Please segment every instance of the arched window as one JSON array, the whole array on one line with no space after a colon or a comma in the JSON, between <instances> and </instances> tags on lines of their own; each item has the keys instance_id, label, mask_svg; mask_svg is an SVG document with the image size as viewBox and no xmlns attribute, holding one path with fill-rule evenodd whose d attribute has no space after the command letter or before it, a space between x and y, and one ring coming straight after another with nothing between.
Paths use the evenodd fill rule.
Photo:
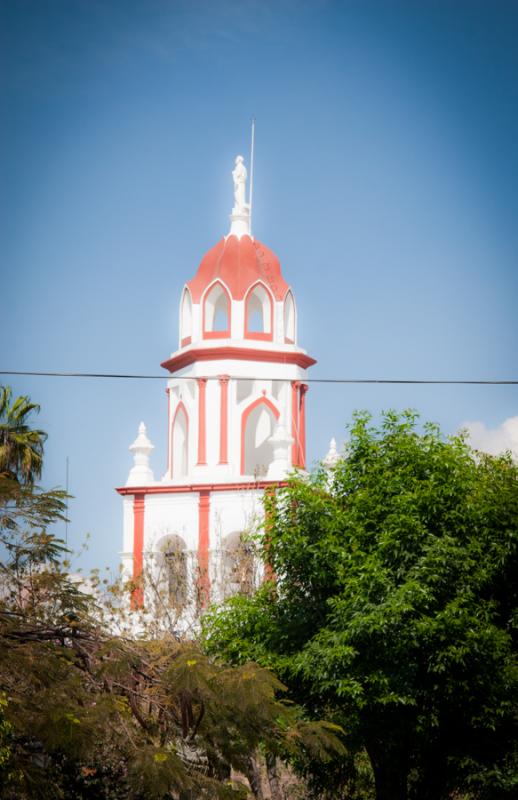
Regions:
<instances>
[{"instance_id":1,"label":"arched window","mask_svg":"<svg viewBox=\"0 0 518 800\"><path fill-rule=\"evenodd\" d=\"M251 545L239 530L226 536L222 543L222 592L224 599L239 593L250 594L254 588L254 559Z\"/></svg>"},{"instance_id":2,"label":"arched window","mask_svg":"<svg viewBox=\"0 0 518 800\"><path fill-rule=\"evenodd\" d=\"M189 289L186 287L183 293L181 307L181 325L180 338L181 346L184 346L190 343L192 338L192 302Z\"/></svg>"},{"instance_id":3,"label":"arched window","mask_svg":"<svg viewBox=\"0 0 518 800\"><path fill-rule=\"evenodd\" d=\"M293 296L290 290L287 292L284 304L284 335L286 343L295 343L296 338L295 315L295 306Z\"/></svg>"},{"instance_id":4,"label":"arched window","mask_svg":"<svg viewBox=\"0 0 518 800\"><path fill-rule=\"evenodd\" d=\"M273 459L273 449L269 440L273 433L280 413L269 400L263 397L255 401L243 412L242 419L241 442L241 473L253 476L258 479L266 476L269 466Z\"/></svg>"},{"instance_id":5,"label":"arched window","mask_svg":"<svg viewBox=\"0 0 518 800\"><path fill-rule=\"evenodd\" d=\"M272 326L273 308L271 296L262 284L257 284L247 295L245 303L245 336L249 338L263 339L272 340Z\"/></svg>"},{"instance_id":6,"label":"arched window","mask_svg":"<svg viewBox=\"0 0 518 800\"><path fill-rule=\"evenodd\" d=\"M172 437L171 447L172 459L172 465L171 470L173 479L180 478L187 476L189 468L188 459L188 416L184 405L181 401L176 410L173 421L171 437Z\"/></svg>"},{"instance_id":7,"label":"arched window","mask_svg":"<svg viewBox=\"0 0 518 800\"><path fill-rule=\"evenodd\" d=\"M177 611L181 611L187 603L188 595L188 575L186 545L184 541L180 536L173 534L165 537L159 542L157 555L158 575L157 585L164 599Z\"/></svg>"},{"instance_id":8,"label":"arched window","mask_svg":"<svg viewBox=\"0 0 518 800\"><path fill-rule=\"evenodd\" d=\"M203 329L205 338L222 338L230 336L230 300L228 294L223 285L218 282L214 284L207 294L204 301L203 317L204 325Z\"/></svg>"}]
</instances>

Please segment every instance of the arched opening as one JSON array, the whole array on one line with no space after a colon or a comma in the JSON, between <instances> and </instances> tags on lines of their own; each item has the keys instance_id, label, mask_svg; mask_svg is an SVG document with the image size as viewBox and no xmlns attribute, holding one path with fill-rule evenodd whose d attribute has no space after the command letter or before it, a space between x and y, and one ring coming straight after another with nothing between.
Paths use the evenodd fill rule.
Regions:
<instances>
[{"instance_id":1,"label":"arched opening","mask_svg":"<svg viewBox=\"0 0 518 800\"><path fill-rule=\"evenodd\" d=\"M181 321L181 327L180 336L181 346L184 346L190 343L192 339L192 302L189 289L186 287L183 293L181 307L181 313L180 317Z\"/></svg>"},{"instance_id":2,"label":"arched opening","mask_svg":"<svg viewBox=\"0 0 518 800\"><path fill-rule=\"evenodd\" d=\"M245 306L245 336L249 338L272 339L272 324L273 308L271 296L262 284L257 284L247 295Z\"/></svg>"},{"instance_id":3,"label":"arched opening","mask_svg":"<svg viewBox=\"0 0 518 800\"><path fill-rule=\"evenodd\" d=\"M237 531L228 535L223 539L222 546L222 592L224 599L239 593L250 594L254 588L254 560L252 547L242 532Z\"/></svg>"},{"instance_id":4,"label":"arched opening","mask_svg":"<svg viewBox=\"0 0 518 800\"><path fill-rule=\"evenodd\" d=\"M290 290L287 292L284 304L284 334L286 343L295 343L296 338L295 315L295 306L293 296Z\"/></svg>"},{"instance_id":5,"label":"arched opening","mask_svg":"<svg viewBox=\"0 0 518 800\"><path fill-rule=\"evenodd\" d=\"M171 435L172 439L171 445L172 461L171 471L173 479L181 478L187 476L189 467L188 460L188 416L184 405L181 401L176 410L173 422Z\"/></svg>"},{"instance_id":6,"label":"arched opening","mask_svg":"<svg viewBox=\"0 0 518 800\"><path fill-rule=\"evenodd\" d=\"M188 571L186 547L184 540L176 534L165 536L159 543L157 549L157 564L158 568L157 585L165 601L178 612L186 606L188 598Z\"/></svg>"},{"instance_id":7,"label":"arched opening","mask_svg":"<svg viewBox=\"0 0 518 800\"><path fill-rule=\"evenodd\" d=\"M205 297L203 314L204 324L204 338L221 338L230 336L230 299L228 293L220 282L214 284Z\"/></svg>"},{"instance_id":8,"label":"arched opening","mask_svg":"<svg viewBox=\"0 0 518 800\"><path fill-rule=\"evenodd\" d=\"M267 398L263 397L255 401L243 412L241 436L241 474L252 475L257 479L266 476L269 466L273 459L273 449L269 440L273 433L280 413Z\"/></svg>"}]
</instances>

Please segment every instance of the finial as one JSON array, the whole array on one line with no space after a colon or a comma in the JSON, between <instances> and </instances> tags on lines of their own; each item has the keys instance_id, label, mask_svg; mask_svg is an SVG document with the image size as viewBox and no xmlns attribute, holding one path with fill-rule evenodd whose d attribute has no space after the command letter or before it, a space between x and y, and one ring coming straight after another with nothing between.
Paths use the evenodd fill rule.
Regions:
<instances>
[{"instance_id":1,"label":"finial","mask_svg":"<svg viewBox=\"0 0 518 800\"><path fill-rule=\"evenodd\" d=\"M337 445L334 436L330 441L329 450L322 462L323 466L327 469L331 469L336 466L336 465L340 459L340 457L337 451Z\"/></svg>"},{"instance_id":2,"label":"finial","mask_svg":"<svg viewBox=\"0 0 518 800\"><path fill-rule=\"evenodd\" d=\"M244 165L244 156L238 155L235 160L235 166L232 174L234 185L234 206L230 216L231 226L229 235L235 235L239 238L244 235L250 235L250 207L246 200L246 189L247 171Z\"/></svg>"},{"instance_id":3,"label":"finial","mask_svg":"<svg viewBox=\"0 0 518 800\"><path fill-rule=\"evenodd\" d=\"M149 457L154 447L148 438L145 423L141 422L138 429L138 435L134 442L130 445L129 450L133 453L134 461L134 465L130 471L126 485L129 486L142 486L154 482L154 477L153 472L149 464Z\"/></svg>"}]
</instances>

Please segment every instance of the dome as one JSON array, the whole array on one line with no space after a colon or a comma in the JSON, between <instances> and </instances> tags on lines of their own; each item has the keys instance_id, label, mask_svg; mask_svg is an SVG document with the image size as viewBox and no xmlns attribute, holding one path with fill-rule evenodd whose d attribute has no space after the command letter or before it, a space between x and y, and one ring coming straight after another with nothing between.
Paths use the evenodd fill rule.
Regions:
<instances>
[{"instance_id":1,"label":"dome","mask_svg":"<svg viewBox=\"0 0 518 800\"><path fill-rule=\"evenodd\" d=\"M247 235L239 237L232 234L222 239L205 254L193 279L187 283L194 303L199 303L205 289L218 279L229 289L233 300L242 300L249 288L260 280L270 289L276 301L283 301L289 287L282 277L279 259L268 247Z\"/></svg>"}]
</instances>

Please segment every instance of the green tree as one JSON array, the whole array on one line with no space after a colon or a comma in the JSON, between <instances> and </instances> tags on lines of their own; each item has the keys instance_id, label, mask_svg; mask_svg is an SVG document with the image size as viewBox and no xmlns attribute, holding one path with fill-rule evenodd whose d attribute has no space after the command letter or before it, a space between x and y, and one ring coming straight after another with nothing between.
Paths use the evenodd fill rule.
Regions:
<instances>
[{"instance_id":1,"label":"green tree","mask_svg":"<svg viewBox=\"0 0 518 800\"><path fill-rule=\"evenodd\" d=\"M445 440L436 426L427 424L420 433L414 413L387 413L377 429L365 413L355 417L345 455L331 473L321 468L309 478L295 477L267 503L261 554L276 578L251 598L237 598L205 619L206 648L236 664L249 658L274 669L290 690L291 696L316 717L324 715L340 723L346 729L350 752L367 753L373 770L377 800L439 800L461 796L499 800L518 796L518 663L517 659L518 469L510 457L495 458L471 451L462 435ZM353 797L348 769L325 770L333 782L329 797ZM322 791L327 779L316 768L313 779Z\"/></svg>"},{"instance_id":2,"label":"green tree","mask_svg":"<svg viewBox=\"0 0 518 800\"><path fill-rule=\"evenodd\" d=\"M37 404L31 402L27 396L20 396L12 402L12 391L10 387L0 387L0 476L11 477L21 482L31 484L41 476L43 461L43 450L46 434L40 430L33 429L29 424L31 415L39 412L40 408Z\"/></svg>"}]
</instances>

